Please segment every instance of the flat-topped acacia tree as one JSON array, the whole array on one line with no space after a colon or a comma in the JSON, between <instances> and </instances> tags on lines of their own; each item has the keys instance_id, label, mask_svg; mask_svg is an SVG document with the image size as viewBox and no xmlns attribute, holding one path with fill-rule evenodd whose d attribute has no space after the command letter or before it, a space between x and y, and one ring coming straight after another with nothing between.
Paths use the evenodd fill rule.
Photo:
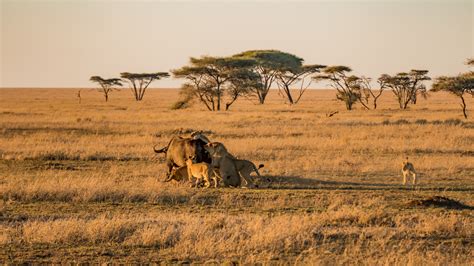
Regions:
<instances>
[{"instance_id":1,"label":"flat-topped acacia tree","mask_svg":"<svg viewBox=\"0 0 474 266\"><path fill-rule=\"evenodd\" d=\"M181 68L171 71L176 78L183 78L189 81L183 86L189 94L191 93L198 98L206 106L208 110L215 111L221 111L221 103L229 84L231 80L235 81L238 77L237 73L242 73L243 70L247 69L255 64L254 60L245 58L219 57L204 56L199 58L190 57L190 64Z\"/></svg>"},{"instance_id":2,"label":"flat-topped acacia tree","mask_svg":"<svg viewBox=\"0 0 474 266\"><path fill-rule=\"evenodd\" d=\"M334 66L328 66L322 70L323 73L312 78L318 80L330 80L330 86L337 90L336 98L341 101L344 102L347 110L352 110L354 104L359 101L363 104L365 103L361 99L362 96L361 91L361 85L362 79L354 75L348 75L352 70L349 66L338 65ZM369 108L364 105L367 109Z\"/></svg>"},{"instance_id":3,"label":"flat-topped acacia tree","mask_svg":"<svg viewBox=\"0 0 474 266\"><path fill-rule=\"evenodd\" d=\"M298 70L302 65L302 59L292 54L276 50L250 50L235 55L232 57L241 58L246 58L255 60L255 64L250 68L260 79L261 86L253 87L247 92L250 94L256 95L260 104L264 104L267 95L273 83L276 79L278 74L290 70Z\"/></svg>"},{"instance_id":4,"label":"flat-topped acacia tree","mask_svg":"<svg viewBox=\"0 0 474 266\"><path fill-rule=\"evenodd\" d=\"M409 103L417 104L416 102L418 95L425 97L427 96L427 91L426 86L421 82L431 80L431 78L427 76L429 70L412 70L409 72L405 72L399 73L393 76L386 74L382 74L379 79L386 87L391 89L398 101L400 109L406 109Z\"/></svg>"},{"instance_id":5,"label":"flat-topped acacia tree","mask_svg":"<svg viewBox=\"0 0 474 266\"><path fill-rule=\"evenodd\" d=\"M432 91L436 92L439 91L446 91L460 98L461 100L461 105L464 117L464 118L468 119L467 110L467 105L463 95L470 94L474 97L474 70L466 73L462 73L456 76L443 76L436 78L432 86ZM474 66L474 59L468 59L467 65Z\"/></svg>"},{"instance_id":6,"label":"flat-topped acacia tree","mask_svg":"<svg viewBox=\"0 0 474 266\"><path fill-rule=\"evenodd\" d=\"M92 76L91 78L90 76L90 81L98 83L98 84L102 87L97 89L98 91L103 93L103 94L107 103L109 97L109 93L113 90L117 90L119 89L113 87L116 86L122 86L121 79L117 78L105 79L99 76ZM80 90L78 93L78 97L80 100Z\"/></svg>"},{"instance_id":7,"label":"flat-topped acacia tree","mask_svg":"<svg viewBox=\"0 0 474 266\"><path fill-rule=\"evenodd\" d=\"M145 73L135 73L123 72L120 74L122 79L127 81L134 96L137 102L142 100L146 90L151 83L156 80L160 80L161 78L165 78L170 76L168 72Z\"/></svg>"}]
</instances>

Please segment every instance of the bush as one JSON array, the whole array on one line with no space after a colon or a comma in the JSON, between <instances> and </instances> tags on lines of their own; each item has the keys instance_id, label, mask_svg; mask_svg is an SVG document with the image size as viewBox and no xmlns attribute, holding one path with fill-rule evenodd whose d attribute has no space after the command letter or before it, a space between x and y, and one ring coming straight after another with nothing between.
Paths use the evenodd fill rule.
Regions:
<instances>
[{"instance_id":1,"label":"bush","mask_svg":"<svg viewBox=\"0 0 474 266\"><path fill-rule=\"evenodd\" d=\"M191 106L190 101L188 100L179 100L173 104L170 108L172 110L176 110L185 109Z\"/></svg>"}]
</instances>

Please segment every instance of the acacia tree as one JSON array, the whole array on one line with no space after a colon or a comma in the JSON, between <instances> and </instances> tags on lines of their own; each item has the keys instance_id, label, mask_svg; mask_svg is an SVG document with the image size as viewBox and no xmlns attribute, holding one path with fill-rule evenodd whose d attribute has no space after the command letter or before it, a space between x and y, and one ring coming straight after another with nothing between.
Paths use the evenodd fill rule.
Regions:
<instances>
[{"instance_id":1,"label":"acacia tree","mask_svg":"<svg viewBox=\"0 0 474 266\"><path fill-rule=\"evenodd\" d=\"M468 119L467 112L467 106L464 97L465 94L470 94L474 97L474 73L472 70L471 72L463 73L453 77L442 76L437 78L436 79L432 87L432 91L436 92L439 91L446 91L450 93L455 95L461 99L461 105L464 117L464 118ZM467 64L474 67L474 59L468 59Z\"/></svg>"},{"instance_id":2,"label":"acacia tree","mask_svg":"<svg viewBox=\"0 0 474 266\"><path fill-rule=\"evenodd\" d=\"M306 78L315 73L319 73L321 69L325 67L324 65L300 65L298 66L289 66L278 71L275 77L279 88L279 90L283 91L284 95L288 101L289 104L294 104L298 103L304 93L311 84L312 79L311 78L307 84L305 81ZM290 86L300 81L300 87L297 91L297 95L294 97L292 94Z\"/></svg>"},{"instance_id":3,"label":"acacia tree","mask_svg":"<svg viewBox=\"0 0 474 266\"><path fill-rule=\"evenodd\" d=\"M99 76L92 76L91 78L90 76L90 81L98 83L98 84L102 87L97 89L98 91L103 93L106 102L108 101L109 93L113 90L119 90L113 87L114 86L122 86L121 79L117 78L105 79ZM78 97L80 100L80 90L78 93Z\"/></svg>"},{"instance_id":4,"label":"acacia tree","mask_svg":"<svg viewBox=\"0 0 474 266\"><path fill-rule=\"evenodd\" d=\"M264 104L267 95L278 74L287 69L297 69L301 66L303 59L300 58L292 54L283 52L276 50L249 50L233 56L232 57L253 59L255 63L251 69L260 79L260 86L250 88L247 94L256 95L260 104Z\"/></svg>"},{"instance_id":5,"label":"acacia tree","mask_svg":"<svg viewBox=\"0 0 474 266\"><path fill-rule=\"evenodd\" d=\"M409 103L416 104L417 96L420 95L426 98L427 96L427 91L426 86L421 82L428 80L432 80L427 76L428 70L412 70L406 74L405 72L399 73L393 76L386 74L381 75L378 82L382 82L387 87L391 89L398 101L400 109L406 109Z\"/></svg>"},{"instance_id":6,"label":"acacia tree","mask_svg":"<svg viewBox=\"0 0 474 266\"><path fill-rule=\"evenodd\" d=\"M330 66L323 69L323 74L312 78L318 80L330 80L330 86L337 90L336 97L337 99L344 102L347 110L352 110L353 106L357 101L361 102L364 107L368 110L368 106L363 103L365 102L361 100L362 95L361 91L362 85L362 79L354 75L349 75L347 74L353 70L349 67L340 65L338 66Z\"/></svg>"},{"instance_id":7,"label":"acacia tree","mask_svg":"<svg viewBox=\"0 0 474 266\"><path fill-rule=\"evenodd\" d=\"M155 80L159 80L162 78L169 77L169 74L167 72L145 73L135 73L123 72L120 74L122 79L126 80L129 84L131 90L137 102L142 100L146 90L151 83Z\"/></svg>"},{"instance_id":8,"label":"acacia tree","mask_svg":"<svg viewBox=\"0 0 474 266\"><path fill-rule=\"evenodd\" d=\"M377 101L378 99L382 94L386 86L383 80L378 79L377 82L379 85L379 89L377 90L374 89L371 84L372 79L368 77L362 76L359 79L358 85L360 88L360 96L359 100L364 107L364 108L369 109L369 102L371 98L372 100L372 104L374 111L377 107Z\"/></svg>"},{"instance_id":9,"label":"acacia tree","mask_svg":"<svg viewBox=\"0 0 474 266\"><path fill-rule=\"evenodd\" d=\"M224 57L216 57L204 56L200 58L190 58L190 65L172 71L173 75L178 78L186 78L188 81L185 85L188 91L193 93L210 111L220 111L222 99L227 88L226 85L233 79L235 79L235 74L239 71L251 67L255 64L254 60L244 58ZM193 90L188 89L193 87Z\"/></svg>"}]
</instances>

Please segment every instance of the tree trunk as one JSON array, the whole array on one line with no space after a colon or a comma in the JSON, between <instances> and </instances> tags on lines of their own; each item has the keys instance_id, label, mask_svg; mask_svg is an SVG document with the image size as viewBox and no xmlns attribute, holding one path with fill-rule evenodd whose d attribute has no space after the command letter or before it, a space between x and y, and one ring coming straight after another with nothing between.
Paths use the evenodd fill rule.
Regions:
<instances>
[{"instance_id":1,"label":"tree trunk","mask_svg":"<svg viewBox=\"0 0 474 266\"><path fill-rule=\"evenodd\" d=\"M375 111L377 107L377 99L374 99L373 103L373 107Z\"/></svg>"},{"instance_id":2,"label":"tree trunk","mask_svg":"<svg viewBox=\"0 0 474 266\"><path fill-rule=\"evenodd\" d=\"M399 101L399 105L400 109L404 110L405 108L406 110L407 102L404 103L402 98L399 98L398 101Z\"/></svg>"},{"instance_id":3,"label":"tree trunk","mask_svg":"<svg viewBox=\"0 0 474 266\"><path fill-rule=\"evenodd\" d=\"M286 84L284 89L287 96L288 100L291 105L295 104L294 103L293 96L292 98L291 92L288 86Z\"/></svg>"},{"instance_id":4,"label":"tree trunk","mask_svg":"<svg viewBox=\"0 0 474 266\"><path fill-rule=\"evenodd\" d=\"M404 103L403 106L403 110L407 109L407 108L409 101L408 101Z\"/></svg>"},{"instance_id":5,"label":"tree trunk","mask_svg":"<svg viewBox=\"0 0 474 266\"><path fill-rule=\"evenodd\" d=\"M257 89L258 99L259 97L259 102L260 104L264 104L266 97L269 91L270 87L272 83L272 79L271 78L269 79L265 79L264 85L262 89Z\"/></svg>"},{"instance_id":6,"label":"tree trunk","mask_svg":"<svg viewBox=\"0 0 474 266\"><path fill-rule=\"evenodd\" d=\"M221 94L220 85L219 83L217 86L217 111L220 111L221 98Z\"/></svg>"},{"instance_id":7,"label":"tree trunk","mask_svg":"<svg viewBox=\"0 0 474 266\"><path fill-rule=\"evenodd\" d=\"M105 101L108 102L108 93L104 93Z\"/></svg>"},{"instance_id":8,"label":"tree trunk","mask_svg":"<svg viewBox=\"0 0 474 266\"><path fill-rule=\"evenodd\" d=\"M229 103L228 101L225 105L225 111L228 111L231 105L237 100L238 96L239 95L237 95L233 97Z\"/></svg>"},{"instance_id":9,"label":"tree trunk","mask_svg":"<svg viewBox=\"0 0 474 266\"><path fill-rule=\"evenodd\" d=\"M363 107L367 110L371 110L370 109L367 105L368 104L366 104L362 101L363 100L359 98L359 101Z\"/></svg>"},{"instance_id":10,"label":"tree trunk","mask_svg":"<svg viewBox=\"0 0 474 266\"><path fill-rule=\"evenodd\" d=\"M467 112L466 107L467 107L463 96L462 94L460 97L462 101L462 106L461 104L462 108L464 117L466 119L468 118L467 114L466 110Z\"/></svg>"},{"instance_id":11,"label":"tree trunk","mask_svg":"<svg viewBox=\"0 0 474 266\"><path fill-rule=\"evenodd\" d=\"M348 110L352 110L352 105L354 104L350 101L345 101L346 105L346 109Z\"/></svg>"}]
</instances>

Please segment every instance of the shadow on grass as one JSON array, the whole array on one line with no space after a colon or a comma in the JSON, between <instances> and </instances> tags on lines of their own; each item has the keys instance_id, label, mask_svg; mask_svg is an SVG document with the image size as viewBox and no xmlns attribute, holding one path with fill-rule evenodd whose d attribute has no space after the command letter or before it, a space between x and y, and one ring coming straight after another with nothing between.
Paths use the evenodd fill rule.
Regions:
<instances>
[{"instance_id":1,"label":"shadow on grass","mask_svg":"<svg viewBox=\"0 0 474 266\"><path fill-rule=\"evenodd\" d=\"M423 208L433 207L451 209L456 209L461 210L463 209L474 210L474 207L467 205L464 204L456 200L445 197L439 196L434 196L424 199L414 200L410 201L407 205L411 207L425 207Z\"/></svg>"},{"instance_id":2,"label":"shadow on grass","mask_svg":"<svg viewBox=\"0 0 474 266\"><path fill-rule=\"evenodd\" d=\"M474 191L474 188L466 187L436 187L422 184L414 186L410 185L404 186L400 184L374 183L370 182L352 182L336 181L322 180L310 178L305 178L297 176L281 176L265 175L261 177L260 188L275 189L320 189L343 190L405 190L410 191L414 190L419 191ZM269 179L269 182L264 181Z\"/></svg>"}]
</instances>

